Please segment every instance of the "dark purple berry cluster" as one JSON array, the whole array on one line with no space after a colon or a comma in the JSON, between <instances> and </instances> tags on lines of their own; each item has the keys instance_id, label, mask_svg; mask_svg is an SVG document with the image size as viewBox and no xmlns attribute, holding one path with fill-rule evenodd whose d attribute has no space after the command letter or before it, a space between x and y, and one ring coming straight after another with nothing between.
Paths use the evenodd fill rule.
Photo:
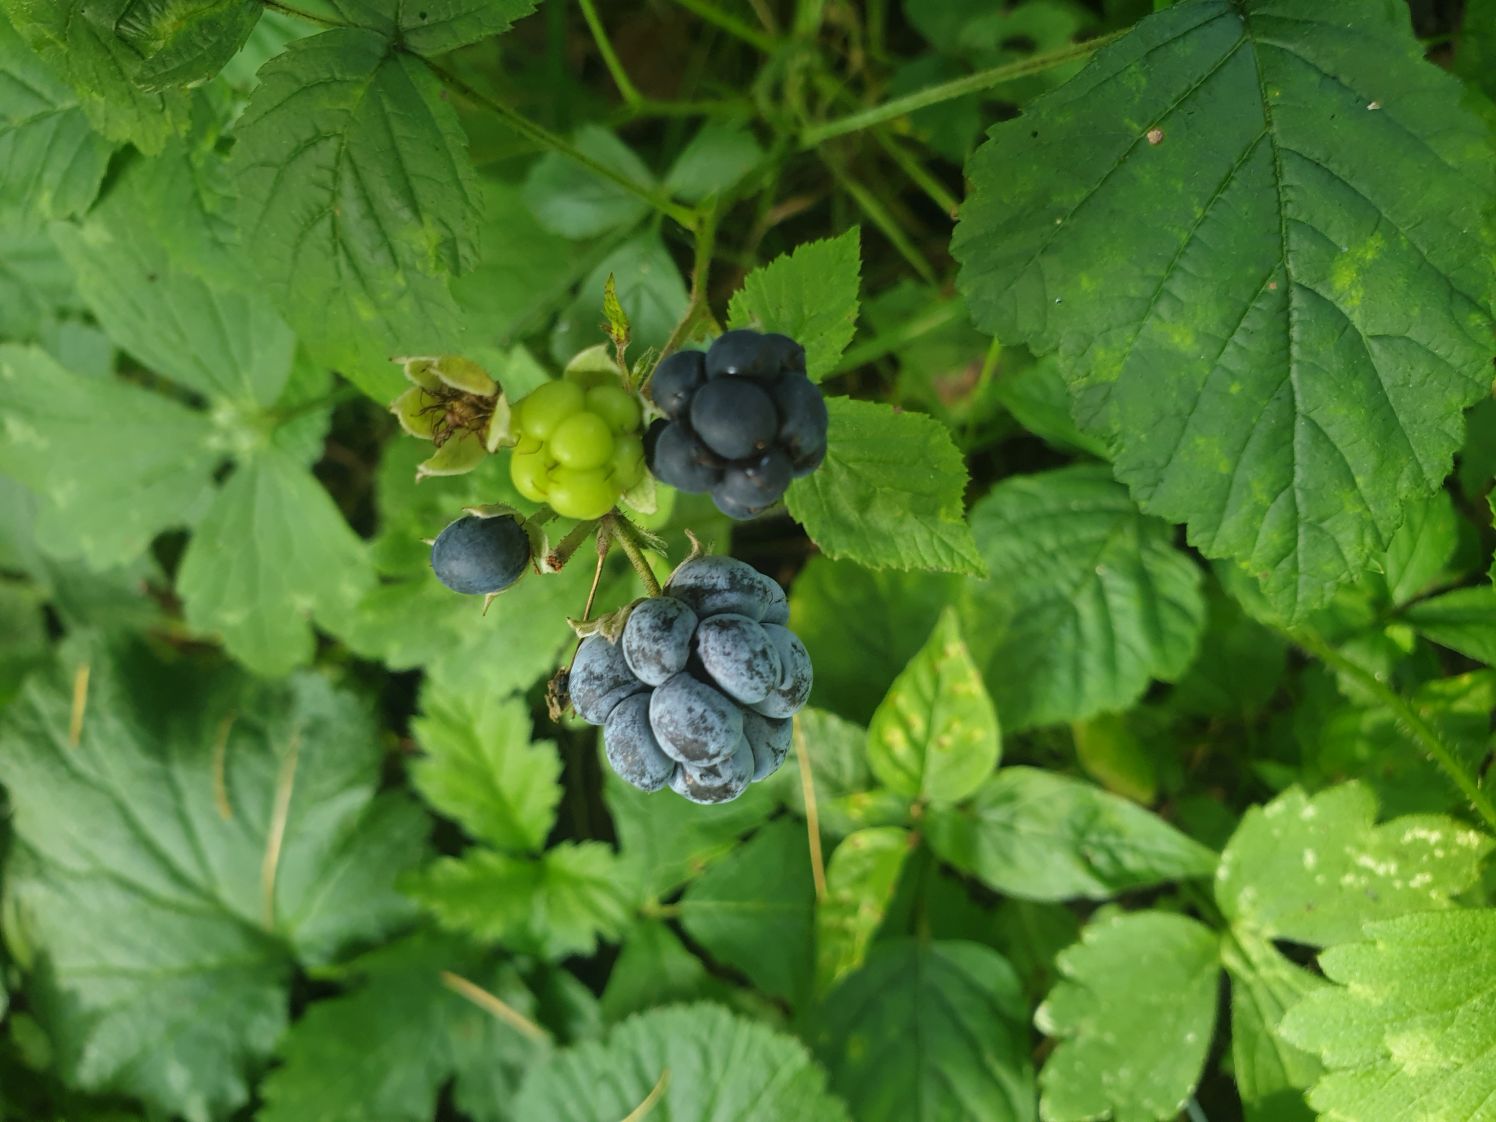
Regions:
<instances>
[{"instance_id":1,"label":"dark purple berry cluster","mask_svg":"<svg viewBox=\"0 0 1496 1122\"><path fill-rule=\"evenodd\" d=\"M764 779L780 767L791 745L791 718L808 700L814 675L804 644L786 627L788 608L782 587L740 560L708 555L682 564L660 596L638 602L629 614L617 642L596 634L582 642L569 674L568 687L574 709L585 721L603 727L605 753L614 771L627 782L647 792L667 786L693 803L722 803L739 797L753 781Z\"/></svg>"},{"instance_id":2,"label":"dark purple berry cluster","mask_svg":"<svg viewBox=\"0 0 1496 1122\"><path fill-rule=\"evenodd\" d=\"M648 467L658 479L684 492L710 493L717 508L734 520L752 518L778 501L792 480L814 471L826 454L828 414L821 392L807 377L804 348L785 335L733 329L717 339L707 351L679 351L665 358L655 370L650 386L651 395L668 420L655 421L645 438Z\"/></svg>"}]
</instances>

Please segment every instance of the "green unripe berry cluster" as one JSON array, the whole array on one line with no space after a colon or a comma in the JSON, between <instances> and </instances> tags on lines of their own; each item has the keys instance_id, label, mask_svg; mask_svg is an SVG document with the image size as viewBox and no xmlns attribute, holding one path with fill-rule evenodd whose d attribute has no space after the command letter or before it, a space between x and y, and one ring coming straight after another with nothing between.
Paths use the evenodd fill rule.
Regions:
<instances>
[{"instance_id":1,"label":"green unripe berry cluster","mask_svg":"<svg viewBox=\"0 0 1496 1122\"><path fill-rule=\"evenodd\" d=\"M511 458L511 479L524 498L549 505L558 515L579 520L598 518L612 509L619 497L641 481L645 471L644 451L640 434L643 413L639 400L615 382L567 378L540 386L513 406L510 431L517 439Z\"/></svg>"}]
</instances>

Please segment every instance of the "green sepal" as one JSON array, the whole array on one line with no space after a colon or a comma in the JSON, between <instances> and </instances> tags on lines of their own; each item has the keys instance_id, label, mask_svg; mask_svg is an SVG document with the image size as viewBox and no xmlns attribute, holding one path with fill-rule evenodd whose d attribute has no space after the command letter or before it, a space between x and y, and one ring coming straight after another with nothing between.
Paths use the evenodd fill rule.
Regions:
<instances>
[{"instance_id":1,"label":"green sepal","mask_svg":"<svg viewBox=\"0 0 1496 1122\"><path fill-rule=\"evenodd\" d=\"M482 462L487 453L483 442L475 433L464 431L451 437L430 457L417 466L417 480L434 476L447 476L464 474L473 470Z\"/></svg>"},{"instance_id":2,"label":"green sepal","mask_svg":"<svg viewBox=\"0 0 1496 1122\"><path fill-rule=\"evenodd\" d=\"M424 440L434 440L436 421L439 411L431 407L440 404L424 386L417 383L399 395L390 405L390 412L395 415L403 431L408 435Z\"/></svg>"}]
</instances>

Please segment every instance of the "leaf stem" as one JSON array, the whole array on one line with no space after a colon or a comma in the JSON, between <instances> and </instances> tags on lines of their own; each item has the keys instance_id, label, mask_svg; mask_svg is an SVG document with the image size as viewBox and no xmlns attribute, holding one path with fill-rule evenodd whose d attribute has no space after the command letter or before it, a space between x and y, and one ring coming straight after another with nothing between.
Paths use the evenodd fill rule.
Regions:
<instances>
[{"instance_id":1,"label":"leaf stem","mask_svg":"<svg viewBox=\"0 0 1496 1122\"><path fill-rule=\"evenodd\" d=\"M1406 700L1353 660L1345 656L1317 635L1303 632L1286 632L1286 637L1304 651L1338 672L1352 678L1389 710L1411 740L1421 748L1446 775L1490 828L1496 829L1496 805L1460 763L1454 751L1441 736Z\"/></svg>"},{"instance_id":2,"label":"leaf stem","mask_svg":"<svg viewBox=\"0 0 1496 1122\"><path fill-rule=\"evenodd\" d=\"M261 906L263 927L273 931L275 922L275 894L278 866L284 842L299 757L301 731L299 727L292 732L286 754L278 773L261 870Z\"/></svg>"},{"instance_id":3,"label":"leaf stem","mask_svg":"<svg viewBox=\"0 0 1496 1122\"><path fill-rule=\"evenodd\" d=\"M696 230L689 300L686 309L660 351L662 357L670 355L690 338L690 334L704 313L710 315L708 304L708 282L718 223L722 208L717 206L706 212ZM642 391L647 386L653 371L651 370L639 387Z\"/></svg>"},{"instance_id":4,"label":"leaf stem","mask_svg":"<svg viewBox=\"0 0 1496 1122\"><path fill-rule=\"evenodd\" d=\"M700 219L696 211L671 201L649 186L637 182L585 154L564 138L524 116L496 99L480 91L437 63L423 57L421 61L441 80L475 103L494 113L516 133L540 147L551 149L571 159L594 174L615 184L646 203L653 209L694 232Z\"/></svg>"},{"instance_id":5,"label":"leaf stem","mask_svg":"<svg viewBox=\"0 0 1496 1122\"><path fill-rule=\"evenodd\" d=\"M812 126L802 132L800 142L802 149L812 148L832 138L859 131L931 106L1084 58L1124 34L1123 30L1016 62L991 68L929 87L838 119Z\"/></svg>"},{"instance_id":6,"label":"leaf stem","mask_svg":"<svg viewBox=\"0 0 1496 1122\"><path fill-rule=\"evenodd\" d=\"M705 0L673 0L677 5L686 9L705 21L765 53L775 53L778 45L774 39L734 16L720 11Z\"/></svg>"},{"instance_id":7,"label":"leaf stem","mask_svg":"<svg viewBox=\"0 0 1496 1122\"><path fill-rule=\"evenodd\" d=\"M68 739L69 747L75 749L80 746L89 694L89 685L91 673L91 663L83 662L75 670L72 686L71 705Z\"/></svg>"},{"instance_id":8,"label":"leaf stem","mask_svg":"<svg viewBox=\"0 0 1496 1122\"><path fill-rule=\"evenodd\" d=\"M818 810L812 773L802 725L799 719L795 717L792 724L792 740L800 772L806 815L807 839L814 887L817 901L825 900L827 892L826 876L818 818Z\"/></svg>"},{"instance_id":9,"label":"leaf stem","mask_svg":"<svg viewBox=\"0 0 1496 1122\"><path fill-rule=\"evenodd\" d=\"M645 99L629 77L614 49L596 10L593 0L578 0L583 15L603 60L620 94L629 106L636 106Z\"/></svg>"},{"instance_id":10,"label":"leaf stem","mask_svg":"<svg viewBox=\"0 0 1496 1122\"><path fill-rule=\"evenodd\" d=\"M928 284L938 283L935 271L881 201L856 177L848 173L830 152L819 153L823 162L841 185L917 274Z\"/></svg>"},{"instance_id":11,"label":"leaf stem","mask_svg":"<svg viewBox=\"0 0 1496 1122\"><path fill-rule=\"evenodd\" d=\"M545 573L556 573L561 571L580 547L598 528L598 522L589 520L576 524L544 558L542 568Z\"/></svg>"},{"instance_id":12,"label":"leaf stem","mask_svg":"<svg viewBox=\"0 0 1496 1122\"><path fill-rule=\"evenodd\" d=\"M642 1122L653 1110L663 1096L670 1080L670 1070L667 1066L662 1071L654 1086L643 1101L621 1120L623 1122Z\"/></svg>"},{"instance_id":13,"label":"leaf stem","mask_svg":"<svg viewBox=\"0 0 1496 1122\"><path fill-rule=\"evenodd\" d=\"M892 137L882 129L873 131L874 139L904 172L913 183L917 186L949 217L955 219L959 207L959 200L942 184L913 156L908 152Z\"/></svg>"},{"instance_id":14,"label":"leaf stem","mask_svg":"<svg viewBox=\"0 0 1496 1122\"><path fill-rule=\"evenodd\" d=\"M514 1028L525 1036L540 1043L547 1044L553 1042L550 1034L541 1026L527 1017L495 995L467 979L451 971L442 971L440 977L442 984L455 993Z\"/></svg>"}]
</instances>

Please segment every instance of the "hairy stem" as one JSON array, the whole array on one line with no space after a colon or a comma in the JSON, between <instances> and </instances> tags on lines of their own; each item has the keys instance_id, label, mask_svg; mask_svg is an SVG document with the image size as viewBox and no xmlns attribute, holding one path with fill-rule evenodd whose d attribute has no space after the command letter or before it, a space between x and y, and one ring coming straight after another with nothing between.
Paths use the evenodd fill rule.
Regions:
<instances>
[{"instance_id":1,"label":"hairy stem","mask_svg":"<svg viewBox=\"0 0 1496 1122\"><path fill-rule=\"evenodd\" d=\"M649 596L656 597L661 596L661 587L641 549L641 543L636 530L628 519L616 514L604 515L604 522L615 535L620 546L643 584Z\"/></svg>"}]
</instances>

